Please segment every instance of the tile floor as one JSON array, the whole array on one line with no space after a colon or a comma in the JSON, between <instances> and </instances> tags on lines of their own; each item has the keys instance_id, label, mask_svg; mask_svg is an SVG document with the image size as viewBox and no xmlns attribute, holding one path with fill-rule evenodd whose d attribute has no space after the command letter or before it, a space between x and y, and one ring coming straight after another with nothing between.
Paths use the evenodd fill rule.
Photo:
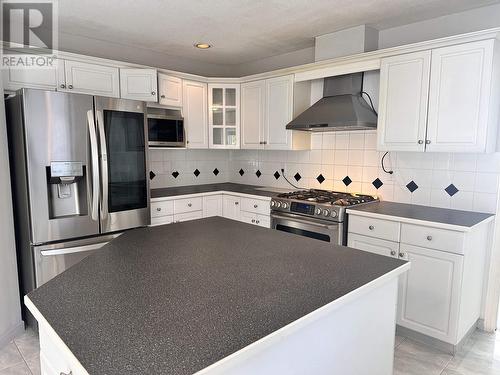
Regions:
<instances>
[{"instance_id":1,"label":"tile floor","mask_svg":"<svg viewBox=\"0 0 500 375\"><path fill-rule=\"evenodd\" d=\"M465 344L463 350L454 357L448 354L443 353L409 339L398 336L396 337L394 375L500 375L500 334L488 334L477 330ZM33 331L28 330L13 341L0 350L0 375L40 375L38 336Z\"/></svg>"}]
</instances>

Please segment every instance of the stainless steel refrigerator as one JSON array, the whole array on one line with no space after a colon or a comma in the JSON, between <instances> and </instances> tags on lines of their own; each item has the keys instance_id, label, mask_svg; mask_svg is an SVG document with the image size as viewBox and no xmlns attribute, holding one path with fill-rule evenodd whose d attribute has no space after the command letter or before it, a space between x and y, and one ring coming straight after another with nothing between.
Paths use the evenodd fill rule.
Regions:
<instances>
[{"instance_id":1,"label":"stainless steel refrigerator","mask_svg":"<svg viewBox=\"0 0 500 375\"><path fill-rule=\"evenodd\" d=\"M150 221L149 182L147 175L147 124L145 102L31 89L21 89L13 97L6 100L10 163L13 188L17 249L21 272L21 286L24 293L31 291L101 247L123 230L148 225Z\"/></svg>"}]
</instances>

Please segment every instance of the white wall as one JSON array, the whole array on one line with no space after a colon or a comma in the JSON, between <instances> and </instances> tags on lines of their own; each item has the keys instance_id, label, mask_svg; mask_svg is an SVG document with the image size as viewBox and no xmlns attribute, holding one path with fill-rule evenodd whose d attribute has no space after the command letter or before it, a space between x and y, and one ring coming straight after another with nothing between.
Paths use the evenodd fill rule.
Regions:
<instances>
[{"instance_id":1,"label":"white wall","mask_svg":"<svg viewBox=\"0 0 500 375\"><path fill-rule=\"evenodd\" d=\"M21 316L15 244L12 203L11 194L7 140L5 121L5 110L2 102L0 106L0 215L0 325L0 347L10 341L23 327ZM0 95L3 100L3 88L0 74Z\"/></svg>"}]
</instances>

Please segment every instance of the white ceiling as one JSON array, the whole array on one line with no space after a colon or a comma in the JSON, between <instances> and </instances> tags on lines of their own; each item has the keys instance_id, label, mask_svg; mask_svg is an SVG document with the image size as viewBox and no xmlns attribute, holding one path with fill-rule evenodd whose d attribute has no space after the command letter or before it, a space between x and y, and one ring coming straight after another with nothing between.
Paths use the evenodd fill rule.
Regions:
<instances>
[{"instance_id":1,"label":"white ceiling","mask_svg":"<svg viewBox=\"0 0 500 375\"><path fill-rule=\"evenodd\" d=\"M230 65L244 63L312 46L316 36L365 23L379 29L383 29L500 2L500 0L299 0L104 0L61 0L59 4L60 47L65 50L93 54L92 46L110 42L121 46L114 51L125 50L129 47L141 48L144 59L143 63L147 63L149 50L152 56L167 55L213 64ZM75 51L76 46L69 42L83 37L86 41L85 51ZM198 41L207 42L214 46L208 50L196 50L192 45ZM100 57L104 52L96 50L94 54ZM120 56L102 56L118 60Z\"/></svg>"}]
</instances>

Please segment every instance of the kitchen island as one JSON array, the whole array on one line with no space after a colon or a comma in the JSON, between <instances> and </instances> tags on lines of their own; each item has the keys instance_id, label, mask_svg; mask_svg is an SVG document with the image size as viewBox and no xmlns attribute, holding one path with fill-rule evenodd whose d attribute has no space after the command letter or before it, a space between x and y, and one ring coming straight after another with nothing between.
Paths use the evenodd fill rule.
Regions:
<instances>
[{"instance_id":1,"label":"kitchen island","mask_svg":"<svg viewBox=\"0 0 500 375\"><path fill-rule=\"evenodd\" d=\"M392 373L398 276L410 269L407 262L221 218L216 217L194 221L129 231L111 242L103 248L26 296L24 301L39 323L42 374L188 374L298 374L387 375Z\"/></svg>"}]
</instances>

